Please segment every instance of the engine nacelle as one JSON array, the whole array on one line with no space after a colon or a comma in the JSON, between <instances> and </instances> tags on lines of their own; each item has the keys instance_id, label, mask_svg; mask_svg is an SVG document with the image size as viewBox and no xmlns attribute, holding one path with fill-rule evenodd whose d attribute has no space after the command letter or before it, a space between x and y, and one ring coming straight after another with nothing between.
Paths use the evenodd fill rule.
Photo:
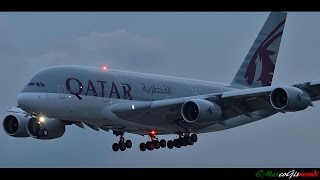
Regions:
<instances>
[{"instance_id":1,"label":"engine nacelle","mask_svg":"<svg viewBox=\"0 0 320 180\"><path fill-rule=\"evenodd\" d=\"M181 112L183 119L187 122L192 123L200 125L205 125L213 123L216 121L220 120L222 116L222 112L220 106L215 103L206 100L200 99L195 99L185 102L182 106Z\"/></svg>"},{"instance_id":2,"label":"engine nacelle","mask_svg":"<svg viewBox=\"0 0 320 180\"><path fill-rule=\"evenodd\" d=\"M61 137L64 134L65 130L65 124L62 120L51 118L44 118L42 122L34 118L32 118L28 121L27 126L27 131L30 135L30 136L38 139L42 139L46 140L49 139L53 139Z\"/></svg>"},{"instance_id":3,"label":"engine nacelle","mask_svg":"<svg viewBox=\"0 0 320 180\"><path fill-rule=\"evenodd\" d=\"M14 114L10 114L4 118L3 123L3 128L6 133L11 136L16 137L29 137L29 135L26 129L27 122L29 121L30 117L31 116L27 116L27 118L24 114L16 113L12 113Z\"/></svg>"},{"instance_id":4,"label":"engine nacelle","mask_svg":"<svg viewBox=\"0 0 320 180\"><path fill-rule=\"evenodd\" d=\"M302 90L301 89L289 86L284 86L286 87L280 87L273 90L270 95L270 100L271 104L274 108L278 110L291 111L298 111L306 109L311 103L311 100L309 94Z\"/></svg>"}]
</instances>

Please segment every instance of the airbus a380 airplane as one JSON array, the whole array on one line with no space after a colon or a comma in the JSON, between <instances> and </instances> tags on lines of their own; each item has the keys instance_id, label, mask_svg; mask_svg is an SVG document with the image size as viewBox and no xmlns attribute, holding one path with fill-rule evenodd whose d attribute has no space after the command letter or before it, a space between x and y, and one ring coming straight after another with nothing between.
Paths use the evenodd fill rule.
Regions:
<instances>
[{"instance_id":1,"label":"airbus a380 airplane","mask_svg":"<svg viewBox=\"0 0 320 180\"><path fill-rule=\"evenodd\" d=\"M132 147L132 142L124 138L124 132L150 136L150 141L140 144L140 151L157 149L166 147L170 149L194 144L197 140L197 134L224 130L260 120L280 112L289 112L300 111L312 106L312 102L320 99L320 81L313 81L275 87L271 85L286 19L286 13L278 12L272 12L269 16L240 67L233 80L230 84L217 83L155 75L113 70L105 68L97 68L78 66L58 66L45 69L34 75L30 81L19 94L17 98L18 108L9 108L8 113L3 122L3 128L8 135L15 137L31 137L39 139L52 139L61 137L65 131L65 126L73 124L83 128L85 124L95 130L112 130L115 135L120 136L119 142L112 145L113 151L124 150ZM177 134L177 138L173 140L159 140L157 135Z\"/></svg>"}]
</instances>

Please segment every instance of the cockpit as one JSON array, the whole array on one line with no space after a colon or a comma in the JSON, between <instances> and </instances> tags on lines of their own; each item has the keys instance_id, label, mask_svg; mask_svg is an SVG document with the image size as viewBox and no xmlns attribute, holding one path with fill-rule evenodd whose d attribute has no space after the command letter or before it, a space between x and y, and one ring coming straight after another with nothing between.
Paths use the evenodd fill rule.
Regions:
<instances>
[{"instance_id":1,"label":"cockpit","mask_svg":"<svg viewBox=\"0 0 320 180\"><path fill-rule=\"evenodd\" d=\"M30 81L29 83L25 85L25 86L21 92L46 92L46 87L44 83L39 81Z\"/></svg>"},{"instance_id":2,"label":"cockpit","mask_svg":"<svg viewBox=\"0 0 320 180\"><path fill-rule=\"evenodd\" d=\"M45 85L41 82L31 82L26 85L28 86L40 86L44 87Z\"/></svg>"}]
</instances>

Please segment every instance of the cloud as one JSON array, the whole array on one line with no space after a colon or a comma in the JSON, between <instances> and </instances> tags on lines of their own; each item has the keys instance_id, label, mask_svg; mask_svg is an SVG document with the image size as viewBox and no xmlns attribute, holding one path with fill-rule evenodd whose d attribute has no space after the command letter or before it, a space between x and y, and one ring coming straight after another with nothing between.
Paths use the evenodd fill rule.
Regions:
<instances>
[{"instance_id":1,"label":"cloud","mask_svg":"<svg viewBox=\"0 0 320 180\"><path fill-rule=\"evenodd\" d=\"M158 62L163 57L165 50L160 41L155 39L143 37L136 35L125 30L121 30L113 32L106 32L102 33L94 32L91 33L87 36L78 38L75 42L79 45L79 49L83 53L101 58L106 57L111 59L127 61L128 63L132 63L134 65L137 63L151 63Z\"/></svg>"},{"instance_id":2,"label":"cloud","mask_svg":"<svg viewBox=\"0 0 320 180\"><path fill-rule=\"evenodd\" d=\"M38 55L34 57L28 57L23 61L30 65L31 70L34 63L43 67L66 64L72 64L94 66L100 66L103 64L108 64L112 67L115 67L123 69L134 69L139 68L142 64L146 68L153 66L161 65L163 61L167 59L166 55L168 51L159 40L140 36L124 30L120 30L112 32L92 32L87 35L75 39L69 42L65 42L54 47L47 51L46 53Z\"/></svg>"},{"instance_id":3,"label":"cloud","mask_svg":"<svg viewBox=\"0 0 320 180\"><path fill-rule=\"evenodd\" d=\"M6 16L2 15L0 15L0 56L3 55L8 56L6 55L12 54L16 54L17 52L16 42L17 40L15 34L16 34L16 30L14 26Z\"/></svg>"}]
</instances>

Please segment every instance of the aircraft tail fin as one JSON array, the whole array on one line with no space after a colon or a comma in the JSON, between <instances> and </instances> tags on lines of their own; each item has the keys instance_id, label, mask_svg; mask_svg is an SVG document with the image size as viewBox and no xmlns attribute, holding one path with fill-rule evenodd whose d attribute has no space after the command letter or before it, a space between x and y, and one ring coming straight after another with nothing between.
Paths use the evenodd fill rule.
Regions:
<instances>
[{"instance_id":1,"label":"aircraft tail fin","mask_svg":"<svg viewBox=\"0 0 320 180\"><path fill-rule=\"evenodd\" d=\"M230 85L232 86L246 88L262 87L271 85L275 68L276 63L280 45L283 32L287 15L287 13L281 12L271 12L259 33L249 51Z\"/></svg>"}]
</instances>

